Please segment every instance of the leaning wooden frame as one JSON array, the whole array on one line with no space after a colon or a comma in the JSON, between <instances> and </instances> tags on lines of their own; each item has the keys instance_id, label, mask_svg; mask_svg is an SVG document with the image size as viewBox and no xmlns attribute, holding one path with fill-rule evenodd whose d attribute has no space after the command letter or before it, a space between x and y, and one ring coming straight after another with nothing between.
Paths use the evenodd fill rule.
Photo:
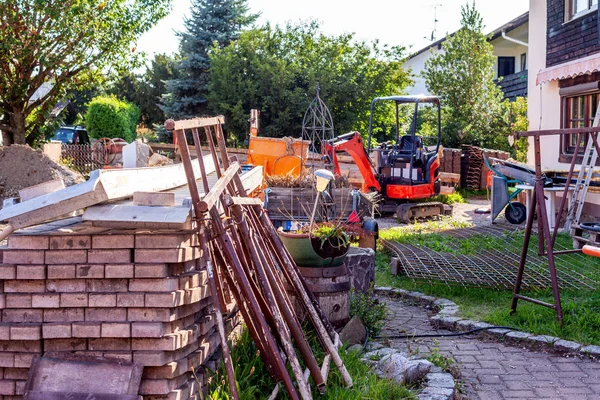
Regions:
<instances>
[{"instance_id":1,"label":"leaning wooden frame","mask_svg":"<svg viewBox=\"0 0 600 400\"><path fill-rule=\"evenodd\" d=\"M179 151L185 171L195 214L195 227L204 251L211 290L214 295L214 310L221 342L230 391L234 399L239 398L234 371L222 317L224 292L226 287L234 298L267 370L277 383L271 397L275 399L281 382L292 399L312 399L308 379L310 375L320 392L324 393L331 360L337 366L347 387L352 387L352 380L337 351L340 344L339 337L322 311L316 299L309 289L293 260L281 242L259 199L249 198L240 177L241 167L235 159L229 159L222 128L223 117L212 118L177 121L168 120L164 125L177 139ZM204 163L198 128L204 128L209 149L213 159L218 180L210 191L204 186L206 194L201 200L196 183L193 165L185 135L185 129L191 129L200 169L204 177ZM320 368L308 343L284 285L284 279L293 290L313 325L326 355ZM297 347L307 369L303 371L294 347ZM291 368L293 379L287 369L287 362Z\"/></svg>"},{"instance_id":2,"label":"leaning wooden frame","mask_svg":"<svg viewBox=\"0 0 600 400\"><path fill-rule=\"evenodd\" d=\"M600 147L598 140L600 117L600 108L599 106L594 123L595 127L518 132L514 133L517 138L526 137L532 137L534 144L535 169L536 173L532 201L534 209L530 211L527 220L523 246L512 298L511 313L516 312L518 300L528 301L555 310L559 324L563 326L563 315L558 281L555 263L555 255L577 252L581 252L581 249L554 251L554 245L569 193L569 189L577 160L581 142L584 138L589 148L594 147L596 152L600 153ZM553 135L577 135L577 140L560 206L555 225L552 232L549 223L544 192L544 180L542 176L541 159L541 136L550 136ZM552 285L554 303L552 304L530 297L521 294L521 285L527 257L530 239L533 232L533 217L537 214L538 228L538 256L547 256Z\"/></svg>"}]
</instances>

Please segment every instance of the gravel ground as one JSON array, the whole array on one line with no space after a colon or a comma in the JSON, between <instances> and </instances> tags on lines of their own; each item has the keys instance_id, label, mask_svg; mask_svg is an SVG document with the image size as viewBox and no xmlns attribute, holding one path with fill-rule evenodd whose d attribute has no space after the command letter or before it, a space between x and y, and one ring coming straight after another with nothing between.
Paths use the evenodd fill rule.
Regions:
<instances>
[{"instance_id":1,"label":"gravel ground","mask_svg":"<svg viewBox=\"0 0 600 400\"><path fill-rule=\"evenodd\" d=\"M485 208L490 206L490 201L483 199L470 199L465 203L458 203L453 205L452 218L458 221L469 222L476 226L485 225L489 225L491 222L491 214L478 214L474 211L479 208ZM380 230L386 229L398 226L405 226L406 224L399 223L395 218L388 216L377 219ZM502 213L495 221L501 222L506 221Z\"/></svg>"}]
</instances>

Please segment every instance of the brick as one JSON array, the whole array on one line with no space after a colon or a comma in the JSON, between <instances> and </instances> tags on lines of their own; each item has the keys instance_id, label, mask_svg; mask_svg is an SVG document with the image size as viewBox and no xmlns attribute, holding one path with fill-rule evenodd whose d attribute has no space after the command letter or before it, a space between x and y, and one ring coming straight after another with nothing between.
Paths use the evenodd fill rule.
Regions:
<instances>
[{"instance_id":1,"label":"brick","mask_svg":"<svg viewBox=\"0 0 600 400\"><path fill-rule=\"evenodd\" d=\"M38 293L46 291L46 286L45 281L41 280L25 281L26 280L21 281L15 280L10 280L8 281L4 281L4 291L7 293Z\"/></svg>"},{"instance_id":2,"label":"brick","mask_svg":"<svg viewBox=\"0 0 600 400\"><path fill-rule=\"evenodd\" d=\"M156 322L134 322L131 324L132 330L132 337L147 338L157 338L163 336L169 332L164 323Z\"/></svg>"},{"instance_id":3,"label":"brick","mask_svg":"<svg viewBox=\"0 0 600 400\"><path fill-rule=\"evenodd\" d=\"M71 323L47 323L42 325L42 334L44 339L72 338L72 334Z\"/></svg>"},{"instance_id":4,"label":"brick","mask_svg":"<svg viewBox=\"0 0 600 400\"><path fill-rule=\"evenodd\" d=\"M81 292L86 292L86 280L78 279L67 279L63 280L46 280L46 288L48 292L68 293Z\"/></svg>"},{"instance_id":5,"label":"brick","mask_svg":"<svg viewBox=\"0 0 600 400\"><path fill-rule=\"evenodd\" d=\"M10 341L18 341L20 340L25 341L40 340L42 337L42 332L41 325L37 324L32 325L14 325L10 327Z\"/></svg>"},{"instance_id":6,"label":"brick","mask_svg":"<svg viewBox=\"0 0 600 400\"><path fill-rule=\"evenodd\" d=\"M44 322L73 322L84 321L85 319L84 308L61 308L59 309L47 309L43 311L43 316Z\"/></svg>"},{"instance_id":7,"label":"brick","mask_svg":"<svg viewBox=\"0 0 600 400\"><path fill-rule=\"evenodd\" d=\"M5 296L4 294L0 294L0 309L8 308L6 306L5 298Z\"/></svg>"},{"instance_id":8,"label":"brick","mask_svg":"<svg viewBox=\"0 0 600 400\"><path fill-rule=\"evenodd\" d=\"M114 294L93 293L89 293L89 307L117 307L117 295L113 293Z\"/></svg>"},{"instance_id":9,"label":"brick","mask_svg":"<svg viewBox=\"0 0 600 400\"><path fill-rule=\"evenodd\" d=\"M0 352L0 367L5 368L11 368L15 366L15 354L6 352Z\"/></svg>"},{"instance_id":10,"label":"brick","mask_svg":"<svg viewBox=\"0 0 600 400\"><path fill-rule=\"evenodd\" d=\"M126 351L131 350L131 346L130 339L126 338L102 338L100 339L89 339L89 350L96 351Z\"/></svg>"},{"instance_id":11,"label":"brick","mask_svg":"<svg viewBox=\"0 0 600 400\"><path fill-rule=\"evenodd\" d=\"M11 249L44 250L49 248L49 240L48 236L19 235L10 235L8 238L8 248Z\"/></svg>"},{"instance_id":12,"label":"brick","mask_svg":"<svg viewBox=\"0 0 600 400\"><path fill-rule=\"evenodd\" d=\"M108 293L123 292L127 292L128 285L128 281L125 279L87 279L86 282L86 290L89 292L103 292Z\"/></svg>"},{"instance_id":13,"label":"brick","mask_svg":"<svg viewBox=\"0 0 600 400\"><path fill-rule=\"evenodd\" d=\"M87 235L78 235L74 236L70 235L61 236L53 236L50 238L49 247L52 250L68 250L83 249L87 249L91 248L91 237Z\"/></svg>"},{"instance_id":14,"label":"brick","mask_svg":"<svg viewBox=\"0 0 600 400\"><path fill-rule=\"evenodd\" d=\"M179 248L194 246L198 246L197 238L192 234L141 234L135 236L135 248L140 249L160 249L164 248L168 249Z\"/></svg>"},{"instance_id":15,"label":"brick","mask_svg":"<svg viewBox=\"0 0 600 400\"><path fill-rule=\"evenodd\" d=\"M127 310L123 308L110 309L106 308L86 308L85 311L85 321L90 322L116 322L127 321Z\"/></svg>"},{"instance_id":16,"label":"brick","mask_svg":"<svg viewBox=\"0 0 600 400\"><path fill-rule=\"evenodd\" d=\"M109 279L112 278L134 278L134 264L105 264L105 278Z\"/></svg>"},{"instance_id":17,"label":"brick","mask_svg":"<svg viewBox=\"0 0 600 400\"><path fill-rule=\"evenodd\" d=\"M14 367L17 368L30 368L33 358L38 354L17 353L15 354L14 355Z\"/></svg>"},{"instance_id":18,"label":"brick","mask_svg":"<svg viewBox=\"0 0 600 400\"><path fill-rule=\"evenodd\" d=\"M198 248L186 247L188 248L149 249L135 249L135 263L176 263L189 261L200 257L200 249Z\"/></svg>"},{"instance_id":19,"label":"brick","mask_svg":"<svg viewBox=\"0 0 600 400\"><path fill-rule=\"evenodd\" d=\"M60 307L88 307L88 293L60 293Z\"/></svg>"},{"instance_id":20,"label":"brick","mask_svg":"<svg viewBox=\"0 0 600 400\"><path fill-rule=\"evenodd\" d=\"M97 249L129 249L134 248L134 235L126 234L115 234L113 235L94 235L92 238L92 248Z\"/></svg>"},{"instance_id":21,"label":"brick","mask_svg":"<svg viewBox=\"0 0 600 400\"><path fill-rule=\"evenodd\" d=\"M0 340L10 340L10 326L13 324L5 323L1 323L0 326Z\"/></svg>"},{"instance_id":22,"label":"brick","mask_svg":"<svg viewBox=\"0 0 600 400\"><path fill-rule=\"evenodd\" d=\"M85 264L81 265L76 265L76 278L95 278L100 279L104 278L104 264Z\"/></svg>"},{"instance_id":23,"label":"brick","mask_svg":"<svg viewBox=\"0 0 600 400\"><path fill-rule=\"evenodd\" d=\"M4 250L3 253L3 264L45 264L44 255L45 251L41 250Z\"/></svg>"},{"instance_id":24,"label":"brick","mask_svg":"<svg viewBox=\"0 0 600 400\"><path fill-rule=\"evenodd\" d=\"M79 338L101 338L101 323L87 322L76 322L72 324L72 336Z\"/></svg>"},{"instance_id":25,"label":"brick","mask_svg":"<svg viewBox=\"0 0 600 400\"><path fill-rule=\"evenodd\" d=\"M30 323L39 322L39 323L43 322L43 310L37 309L6 309L2 311L2 322L21 322Z\"/></svg>"},{"instance_id":26,"label":"brick","mask_svg":"<svg viewBox=\"0 0 600 400\"><path fill-rule=\"evenodd\" d=\"M73 264L68 264L62 265L47 265L47 279L74 279L76 276L76 266Z\"/></svg>"},{"instance_id":27,"label":"brick","mask_svg":"<svg viewBox=\"0 0 600 400\"><path fill-rule=\"evenodd\" d=\"M130 352L120 352L112 351L110 352L103 352L102 357L109 359L121 360L122 361L132 363L133 361L133 354Z\"/></svg>"},{"instance_id":28,"label":"brick","mask_svg":"<svg viewBox=\"0 0 600 400\"><path fill-rule=\"evenodd\" d=\"M28 378L29 371L25 368L6 368L4 371L4 379L17 380L21 380L26 381Z\"/></svg>"},{"instance_id":29,"label":"brick","mask_svg":"<svg viewBox=\"0 0 600 400\"><path fill-rule=\"evenodd\" d=\"M60 307L60 296L57 292L53 294L36 294L32 295L32 308L56 308Z\"/></svg>"},{"instance_id":30,"label":"brick","mask_svg":"<svg viewBox=\"0 0 600 400\"><path fill-rule=\"evenodd\" d=\"M12 308L16 309L21 308L32 308L32 294L15 294L11 293L5 295L5 302L6 308Z\"/></svg>"},{"instance_id":31,"label":"brick","mask_svg":"<svg viewBox=\"0 0 600 400\"><path fill-rule=\"evenodd\" d=\"M127 311L127 320L134 322L167 322L172 321L175 315L171 309L161 308L129 308Z\"/></svg>"},{"instance_id":32,"label":"brick","mask_svg":"<svg viewBox=\"0 0 600 400\"><path fill-rule=\"evenodd\" d=\"M207 282L207 275L206 271L199 271L191 273L187 273L179 277L179 289L186 290L199 287L205 285Z\"/></svg>"},{"instance_id":33,"label":"brick","mask_svg":"<svg viewBox=\"0 0 600 400\"><path fill-rule=\"evenodd\" d=\"M176 278L163 278L159 279L129 279L129 292L171 292L177 290L179 287L179 280Z\"/></svg>"},{"instance_id":34,"label":"brick","mask_svg":"<svg viewBox=\"0 0 600 400\"><path fill-rule=\"evenodd\" d=\"M135 278L161 278L170 276L169 269L166 264L162 264L135 264Z\"/></svg>"},{"instance_id":35,"label":"brick","mask_svg":"<svg viewBox=\"0 0 600 400\"><path fill-rule=\"evenodd\" d=\"M101 334L103 338L126 338L131 337L131 324L127 322L123 323L102 323L102 329Z\"/></svg>"},{"instance_id":36,"label":"brick","mask_svg":"<svg viewBox=\"0 0 600 400\"><path fill-rule=\"evenodd\" d=\"M144 293L117 293L117 307L144 307L145 304L144 299Z\"/></svg>"},{"instance_id":37,"label":"brick","mask_svg":"<svg viewBox=\"0 0 600 400\"><path fill-rule=\"evenodd\" d=\"M11 380L0 380L0 395L15 395L15 381Z\"/></svg>"},{"instance_id":38,"label":"brick","mask_svg":"<svg viewBox=\"0 0 600 400\"><path fill-rule=\"evenodd\" d=\"M47 250L45 257L45 264L84 264L88 262L87 250Z\"/></svg>"},{"instance_id":39,"label":"brick","mask_svg":"<svg viewBox=\"0 0 600 400\"><path fill-rule=\"evenodd\" d=\"M16 279L46 279L46 265L18 265L17 268Z\"/></svg>"},{"instance_id":40,"label":"brick","mask_svg":"<svg viewBox=\"0 0 600 400\"><path fill-rule=\"evenodd\" d=\"M131 250L127 249L118 249L114 250L88 250L88 260L87 262L95 264L104 264L131 263L132 261Z\"/></svg>"},{"instance_id":41,"label":"brick","mask_svg":"<svg viewBox=\"0 0 600 400\"><path fill-rule=\"evenodd\" d=\"M176 291L168 293L145 293L145 301L144 303L145 307L174 307L178 306L183 305L185 296L185 291Z\"/></svg>"},{"instance_id":42,"label":"brick","mask_svg":"<svg viewBox=\"0 0 600 400\"><path fill-rule=\"evenodd\" d=\"M0 279L3 280L11 280L16 279L16 266L14 265L9 265L3 264L5 265L0 265Z\"/></svg>"},{"instance_id":43,"label":"brick","mask_svg":"<svg viewBox=\"0 0 600 400\"><path fill-rule=\"evenodd\" d=\"M44 351L49 352L68 352L86 350L87 348L87 340L82 338L70 338L66 339L50 339L44 340Z\"/></svg>"}]
</instances>

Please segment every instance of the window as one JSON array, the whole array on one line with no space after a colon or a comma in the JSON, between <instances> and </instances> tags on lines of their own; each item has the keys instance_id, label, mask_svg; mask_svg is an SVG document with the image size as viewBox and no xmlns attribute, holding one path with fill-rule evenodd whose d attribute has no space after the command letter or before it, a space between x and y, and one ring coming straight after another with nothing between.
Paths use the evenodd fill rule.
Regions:
<instances>
[{"instance_id":1,"label":"window","mask_svg":"<svg viewBox=\"0 0 600 400\"><path fill-rule=\"evenodd\" d=\"M522 53L520 57L521 65L521 71L523 71L527 70L527 53Z\"/></svg>"},{"instance_id":2,"label":"window","mask_svg":"<svg viewBox=\"0 0 600 400\"><path fill-rule=\"evenodd\" d=\"M579 128L592 126L594 118L600 97L600 92L591 93L567 97L563 97L562 101L563 109L563 128ZM569 154L573 154L574 152L578 135L565 135L563 138L563 153ZM580 153L583 153L586 144L583 141L580 145Z\"/></svg>"},{"instance_id":3,"label":"window","mask_svg":"<svg viewBox=\"0 0 600 400\"><path fill-rule=\"evenodd\" d=\"M515 57L498 57L498 78L501 77L513 74L515 73Z\"/></svg>"},{"instance_id":4,"label":"window","mask_svg":"<svg viewBox=\"0 0 600 400\"><path fill-rule=\"evenodd\" d=\"M598 0L566 0L566 20L569 21L577 18L588 13L592 10L597 8Z\"/></svg>"}]
</instances>

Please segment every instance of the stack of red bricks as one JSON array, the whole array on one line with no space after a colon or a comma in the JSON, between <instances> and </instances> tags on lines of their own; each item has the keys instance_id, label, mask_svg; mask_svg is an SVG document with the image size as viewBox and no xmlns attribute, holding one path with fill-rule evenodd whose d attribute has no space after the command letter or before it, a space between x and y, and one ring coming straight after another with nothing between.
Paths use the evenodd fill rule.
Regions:
<instances>
[{"instance_id":1,"label":"stack of red bricks","mask_svg":"<svg viewBox=\"0 0 600 400\"><path fill-rule=\"evenodd\" d=\"M191 372L196 369L200 384L203 380L202 366L218 348L218 335L209 308L211 299L201 253L195 235L188 231L118 231L92 227L80 221L66 226L56 222L18 232L8 237L8 245L0 250L0 305L2 310L0 328L0 399L20 399L33 356L56 352L66 352L121 359L143 364L144 372L140 393L146 399L195 399L198 393L198 382Z\"/></svg>"}]
</instances>

